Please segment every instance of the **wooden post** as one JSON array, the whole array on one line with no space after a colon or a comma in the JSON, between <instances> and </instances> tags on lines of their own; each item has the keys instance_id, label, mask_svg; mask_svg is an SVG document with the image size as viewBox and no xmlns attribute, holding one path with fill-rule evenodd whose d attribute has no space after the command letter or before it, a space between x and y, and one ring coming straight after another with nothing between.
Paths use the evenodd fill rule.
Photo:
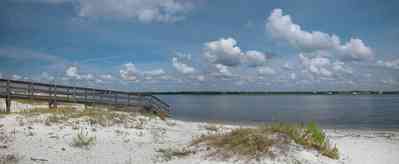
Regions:
<instances>
[{"instance_id":1,"label":"wooden post","mask_svg":"<svg viewBox=\"0 0 399 164\"><path fill-rule=\"evenodd\" d=\"M117 94L114 93L115 97L114 95L115 99L114 100L114 105L117 105Z\"/></svg>"},{"instance_id":2,"label":"wooden post","mask_svg":"<svg viewBox=\"0 0 399 164\"><path fill-rule=\"evenodd\" d=\"M34 92L33 82L32 81L29 85L29 97L32 102L33 102Z\"/></svg>"},{"instance_id":3,"label":"wooden post","mask_svg":"<svg viewBox=\"0 0 399 164\"><path fill-rule=\"evenodd\" d=\"M74 86L72 96L74 100L75 102L76 100L76 90Z\"/></svg>"},{"instance_id":4,"label":"wooden post","mask_svg":"<svg viewBox=\"0 0 399 164\"><path fill-rule=\"evenodd\" d=\"M70 98L70 89L68 87L66 92L68 93L66 93L67 97L66 97L69 102Z\"/></svg>"},{"instance_id":5,"label":"wooden post","mask_svg":"<svg viewBox=\"0 0 399 164\"><path fill-rule=\"evenodd\" d=\"M52 103L51 98L52 94L51 93L52 89L51 85L49 86L48 87L48 93L49 91L48 95L49 97L48 104L48 108L51 109L52 109Z\"/></svg>"},{"instance_id":6,"label":"wooden post","mask_svg":"<svg viewBox=\"0 0 399 164\"><path fill-rule=\"evenodd\" d=\"M87 101L87 91L88 90L84 89L84 97L86 103Z\"/></svg>"},{"instance_id":7,"label":"wooden post","mask_svg":"<svg viewBox=\"0 0 399 164\"><path fill-rule=\"evenodd\" d=\"M12 98L8 97L6 99L6 111L5 112L7 113L11 112L11 99Z\"/></svg>"},{"instance_id":8,"label":"wooden post","mask_svg":"<svg viewBox=\"0 0 399 164\"><path fill-rule=\"evenodd\" d=\"M57 108L57 88L56 84L54 84L54 88L53 101L53 107L56 108Z\"/></svg>"},{"instance_id":9,"label":"wooden post","mask_svg":"<svg viewBox=\"0 0 399 164\"><path fill-rule=\"evenodd\" d=\"M101 102L103 102L103 96L104 92L102 90L99 94L100 103Z\"/></svg>"},{"instance_id":10,"label":"wooden post","mask_svg":"<svg viewBox=\"0 0 399 164\"><path fill-rule=\"evenodd\" d=\"M96 97L96 90L94 89L92 89L92 98L94 103L97 102Z\"/></svg>"},{"instance_id":11,"label":"wooden post","mask_svg":"<svg viewBox=\"0 0 399 164\"><path fill-rule=\"evenodd\" d=\"M7 80L6 88L7 92L6 103L6 111L4 112L11 112L11 97L10 84L10 80Z\"/></svg>"},{"instance_id":12,"label":"wooden post","mask_svg":"<svg viewBox=\"0 0 399 164\"><path fill-rule=\"evenodd\" d=\"M130 104L130 93L127 94L128 98L127 102L128 100L127 105L128 107Z\"/></svg>"}]
</instances>

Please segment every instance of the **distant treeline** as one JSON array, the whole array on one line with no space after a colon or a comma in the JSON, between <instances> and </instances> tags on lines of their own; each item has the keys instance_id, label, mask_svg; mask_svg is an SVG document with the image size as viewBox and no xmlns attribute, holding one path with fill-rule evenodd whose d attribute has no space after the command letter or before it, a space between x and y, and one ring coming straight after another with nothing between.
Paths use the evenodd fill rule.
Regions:
<instances>
[{"instance_id":1,"label":"distant treeline","mask_svg":"<svg viewBox=\"0 0 399 164\"><path fill-rule=\"evenodd\" d=\"M145 92L145 94L164 95L374 95L399 94L399 91L285 91L267 92L259 91L255 92L239 91L178 91L174 92Z\"/></svg>"}]
</instances>

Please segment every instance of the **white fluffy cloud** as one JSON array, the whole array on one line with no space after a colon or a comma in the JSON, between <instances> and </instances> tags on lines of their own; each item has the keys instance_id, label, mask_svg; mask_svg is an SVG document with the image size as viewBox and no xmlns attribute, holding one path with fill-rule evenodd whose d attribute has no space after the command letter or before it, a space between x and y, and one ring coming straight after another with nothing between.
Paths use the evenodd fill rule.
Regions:
<instances>
[{"instance_id":1,"label":"white fluffy cloud","mask_svg":"<svg viewBox=\"0 0 399 164\"><path fill-rule=\"evenodd\" d=\"M291 73L290 76L291 80L295 80L297 77L296 73Z\"/></svg>"},{"instance_id":2,"label":"white fluffy cloud","mask_svg":"<svg viewBox=\"0 0 399 164\"><path fill-rule=\"evenodd\" d=\"M233 75L229 69L229 67L221 64L216 64L215 67L217 70L218 71L216 75L218 76L229 77Z\"/></svg>"},{"instance_id":3,"label":"white fluffy cloud","mask_svg":"<svg viewBox=\"0 0 399 164\"><path fill-rule=\"evenodd\" d=\"M329 66L331 64L330 60L327 58L323 57L307 58L305 55L301 54L299 56L302 63L308 71L314 74L324 76L328 76L326 77L332 76L332 72L325 67Z\"/></svg>"},{"instance_id":4,"label":"white fluffy cloud","mask_svg":"<svg viewBox=\"0 0 399 164\"><path fill-rule=\"evenodd\" d=\"M248 65L248 66L252 67L256 67L264 65L266 62L266 55L264 53L257 51L251 50L253 51L247 51L245 57L244 55L245 60Z\"/></svg>"},{"instance_id":5,"label":"white fluffy cloud","mask_svg":"<svg viewBox=\"0 0 399 164\"><path fill-rule=\"evenodd\" d=\"M15 80L21 80L22 78L22 76L15 74L13 76L12 74L12 79Z\"/></svg>"},{"instance_id":6,"label":"white fluffy cloud","mask_svg":"<svg viewBox=\"0 0 399 164\"><path fill-rule=\"evenodd\" d=\"M267 19L266 28L276 39L280 39L288 41L291 45L297 48L303 52L328 51L332 53L336 53L340 55L344 58L359 60L367 59L372 59L374 55L371 48L367 47L362 40L355 38L350 39L350 41L344 44L341 44L340 38L333 34L329 34L322 32L318 31L314 31L310 32L302 30L300 25L294 23L292 20L290 15L283 15L283 9L274 9L271 14Z\"/></svg>"},{"instance_id":7,"label":"white fluffy cloud","mask_svg":"<svg viewBox=\"0 0 399 164\"><path fill-rule=\"evenodd\" d=\"M204 53L204 57L212 64L219 64L231 67L238 66L244 63L251 67L255 67L264 65L266 61L266 55L261 52L253 50L244 52L237 46L237 41L233 38L222 38L218 40L205 43Z\"/></svg>"},{"instance_id":8,"label":"white fluffy cloud","mask_svg":"<svg viewBox=\"0 0 399 164\"><path fill-rule=\"evenodd\" d=\"M100 78L104 80L109 80L113 79L113 76L110 74L104 74L99 76L101 77Z\"/></svg>"},{"instance_id":9,"label":"white fluffy cloud","mask_svg":"<svg viewBox=\"0 0 399 164\"><path fill-rule=\"evenodd\" d=\"M210 63L215 64L221 64L227 66L236 66L241 64L243 53L240 48L236 45L237 43L235 39L231 38L222 38L218 40L205 43L204 54L205 57Z\"/></svg>"},{"instance_id":10,"label":"white fluffy cloud","mask_svg":"<svg viewBox=\"0 0 399 164\"><path fill-rule=\"evenodd\" d=\"M182 0L15 0L18 2L30 2L56 4L70 3L75 5L76 10L78 15L82 17L95 18L114 18L131 20L135 20L146 23L155 22L162 22L166 23L175 22L184 19L187 12L188 12L194 8L194 1Z\"/></svg>"},{"instance_id":11,"label":"white fluffy cloud","mask_svg":"<svg viewBox=\"0 0 399 164\"><path fill-rule=\"evenodd\" d=\"M165 71L162 69L157 69L153 70L147 71L142 72L145 74L143 75L152 76L160 76L165 74Z\"/></svg>"},{"instance_id":12,"label":"white fluffy cloud","mask_svg":"<svg viewBox=\"0 0 399 164\"><path fill-rule=\"evenodd\" d=\"M377 63L378 65L393 69L399 69L399 59L394 59L396 60L387 61L383 61L381 60L377 61Z\"/></svg>"},{"instance_id":13,"label":"white fluffy cloud","mask_svg":"<svg viewBox=\"0 0 399 164\"><path fill-rule=\"evenodd\" d=\"M331 60L325 57L318 57L310 58L300 53L299 57L302 64L305 68L306 71L314 75L320 76L323 77L330 77L337 74L344 73L348 74L352 74L352 70L350 68L346 67L344 63L339 61L331 62Z\"/></svg>"},{"instance_id":14,"label":"white fluffy cloud","mask_svg":"<svg viewBox=\"0 0 399 164\"><path fill-rule=\"evenodd\" d=\"M82 74L79 72L79 68L76 66L69 66L65 71L66 76L73 79L80 80L92 80L94 79L94 75L89 73L90 74Z\"/></svg>"},{"instance_id":15,"label":"white fluffy cloud","mask_svg":"<svg viewBox=\"0 0 399 164\"><path fill-rule=\"evenodd\" d=\"M179 72L184 74L188 74L193 73L195 72L195 68L188 65L189 64L184 63L177 58L178 57L173 57L172 59L172 63L175 69Z\"/></svg>"},{"instance_id":16,"label":"white fluffy cloud","mask_svg":"<svg viewBox=\"0 0 399 164\"><path fill-rule=\"evenodd\" d=\"M88 74L84 75L81 75L81 78L87 80L93 80L94 79L94 75L92 74Z\"/></svg>"},{"instance_id":17,"label":"white fluffy cloud","mask_svg":"<svg viewBox=\"0 0 399 164\"><path fill-rule=\"evenodd\" d=\"M205 80L205 76L203 75L197 75L199 76L195 76L195 79L199 81L204 81Z\"/></svg>"},{"instance_id":18,"label":"white fluffy cloud","mask_svg":"<svg viewBox=\"0 0 399 164\"><path fill-rule=\"evenodd\" d=\"M257 69L257 73L263 75L272 75L276 74L276 71L270 67L264 66L265 67L260 67Z\"/></svg>"},{"instance_id":19,"label":"white fluffy cloud","mask_svg":"<svg viewBox=\"0 0 399 164\"><path fill-rule=\"evenodd\" d=\"M55 78L55 77L50 75L50 74L46 72L42 72L40 78L42 80L49 82L54 80Z\"/></svg>"},{"instance_id":20,"label":"white fluffy cloud","mask_svg":"<svg viewBox=\"0 0 399 164\"><path fill-rule=\"evenodd\" d=\"M362 40L355 38L351 38L350 41L345 44L346 45L342 45L337 49L345 56L343 57L347 57L351 59L361 60L364 59L373 59L374 57L372 50L364 44Z\"/></svg>"},{"instance_id":21,"label":"white fluffy cloud","mask_svg":"<svg viewBox=\"0 0 399 164\"><path fill-rule=\"evenodd\" d=\"M173 22L184 19L185 13L189 11L193 8L193 4L189 1L175 0L77 0L78 4L78 8L79 16L86 17L108 17L137 20L146 23L153 22Z\"/></svg>"},{"instance_id":22,"label":"white fluffy cloud","mask_svg":"<svg viewBox=\"0 0 399 164\"><path fill-rule=\"evenodd\" d=\"M76 79L80 79L81 77L79 74L79 70L77 66L70 66L66 69L65 73L67 77L75 78Z\"/></svg>"},{"instance_id":23,"label":"white fluffy cloud","mask_svg":"<svg viewBox=\"0 0 399 164\"><path fill-rule=\"evenodd\" d=\"M138 72L134 64L130 62L128 63L123 65L121 70L119 72L122 79L130 81L135 81L137 80L137 76Z\"/></svg>"}]
</instances>

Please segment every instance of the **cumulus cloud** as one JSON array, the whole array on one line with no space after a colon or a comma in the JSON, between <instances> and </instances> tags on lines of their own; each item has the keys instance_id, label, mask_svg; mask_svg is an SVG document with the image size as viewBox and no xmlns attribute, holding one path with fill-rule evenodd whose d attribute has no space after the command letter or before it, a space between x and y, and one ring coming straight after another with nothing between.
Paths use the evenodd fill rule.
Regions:
<instances>
[{"instance_id":1,"label":"cumulus cloud","mask_svg":"<svg viewBox=\"0 0 399 164\"><path fill-rule=\"evenodd\" d=\"M291 80L295 80L297 78L296 73L291 73L290 76Z\"/></svg>"},{"instance_id":2,"label":"cumulus cloud","mask_svg":"<svg viewBox=\"0 0 399 164\"><path fill-rule=\"evenodd\" d=\"M269 67L265 66L264 67L260 67L257 69L257 73L263 75L275 75L276 73L277 72L273 69Z\"/></svg>"},{"instance_id":3,"label":"cumulus cloud","mask_svg":"<svg viewBox=\"0 0 399 164\"><path fill-rule=\"evenodd\" d=\"M345 63L340 61L335 61L332 65L332 69L337 72L347 73L348 74L352 74L353 72L351 68L346 66L345 67Z\"/></svg>"},{"instance_id":4,"label":"cumulus cloud","mask_svg":"<svg viewBox=\"0 0 399 164\"><path fill-rule=\"evenodd\" d=\"M94 79L94 75L89 73L90 74L81 75L81 78L85 80L93 80Z\"/></svg>"},{"instance_id":5,"label":"cumulus cloud","mask_svg":"<svg viewBox=\"0 0 399 164\"><path fill-rule=\"evenodd\" d=\"M266 62L266 55L264 53L257 51L253 50L251 51L247 51L245 56L244 57L245 60L248 66L252 67L256 67L264 65Z\"/></svg>"},{"instance_id":6,"label":"cumulus cloud","mask_svg":"<svg viewBox=\"0 0 399 164\"><path fill-rule=\"evenodd\" d=\"M135 65L133 63L129 62L129 63L123 65L119 72L122 79L130 81L136 81L138 79L137 76L138 72Z\"/></svg>"},{"instance_id":7,"label":"cumulus cloud","mask_svg":"<svg viewBox=\"0 0 399 164\"><path fill-rule=\"evenodd\" d=\"M266 28L272 35L274 38L284 40L289 42L293 46L303 52L328 51L332 53L336 53L340 55L344 58L358 60L367 60L372 59L374 55L372 51L369 47L365 45L363 41L357 38L353 38L348 42L344 44L341 44L340 38L334 34L328 34L323 32L317 31L307 32L309 31L302 30L301 26L293 22L290 15L284 15L282 9L274 9L271 14L267 19Z\"/></svg>"},{"instance_id":8,"label":"cumulus cloud","mask_svg":"<svg viewBox=\"0 0 399 164\"><path fill-rule=\"evenodd\" d=\"M295 68L289 63L287 62L281 67L285 70L291 70Z\"/></svg>"},{"instance_id":9,"label":"cumulus cloud","mask_svg":"<svg viewBox=\"0 0 399 164\"><path fill-rule=\"evenodd\" d=\"M58 4L69 3L75 5L77 13L80 17L95 18L114 18L128 20L134 20L145 23L156 22L169 23L178 21L184 19L186 14L193 9L195 5L194 2L196 1L180 0L15 0L18 2L30 2L54 4L54 5Z\"/></svg>"},{"instance_id":10,"label":"cumulus cloud","mask_svg":"<svg viewBox=\"0 0 399 164\"><path fill-rule=\"evenodd\" d=\"M344 63L339 61L331 62L331 60L325 57L318 57L310 58L300 53L299 57L302 64L305 68L306 71L315 75L323 77L330 77L338 73L344 73L351 74L352 70L344 65Z\"/></svg>"},{"instance_id":11,"label":"cumulus cloud","mask_svg":"<svg viewBox=\"0 0 399 164\"><path fill-rule=\"evenodd\" d=\"M394 59L396 60L386 61L378 60L377 63L380 67L381 66L393 69L399 69L399 59Z\"/></svg>"},{"instance_id":12,"label":"cumulus cloud","mask_svg":"<svg viewBox=\"0 0 399 164\"><path fill-rule=\"evenodd\" d=\"M143 75L152 76L160 76L165 74L165 71L162 69L157 69L153 70L147 71L142 72L145 74Z\"/></svg>"},{"instance_id":13,"label":"cumulus cloud","mask_svg":"<svg viewBox=\"0 0 399 164\"><path fill-rule=\"evenodd\" d=\"M55 77L51 75L47 72L42 72L40 78L41 80L49 82L55 80Z\"/></svg>"},{"instance_id":14,"label":"cumulus cloud","mask_svg":"<svg viewBox=\"0 0 399 164\"><path fill-rule=\"evenodd\" d=\"M237 46L237 42L234 38L228 37L230 38L222 38L218 40L205 43L204 52L204 56L206 60L212 64L219 64L231 67L238 66L244 63L251 67L255 67L264 65L266 61L266 54L258 51L253 50L245 52L242 51L240 47Z\"/></svg>"},{"instance_id":15,"label":"cumulus cloud","mask_svg":"<svg viewBox=\"0 0 399 164\"><path fill-rule=\"evenodd\" d=\"M240 48L236 45L237 43L235 39L231 38L222 38L218 40L205 43L204 54L205 58L210 62L213 64L219 64L227 66L236 66L241 64L241 60L243 55L243 53Z\"/></svg>"},{"instance_id":16,"label":"cumulus cloud","mask_svg":"<svg viewBox=\"0 0 399 164\"><path fill-rule=\"evenodd\" d=\"M199 81L205 81L205 76L203 75L197 75L199 76L195 76L195 79Z\"/></svg>"},{"instance_id":17,"label":"cumulus cloud","mask_svg":"<svg viewBox=\"0 0 399 164\"><path fill-rule=\"evenodd\" d=\"M193 3L189 1L175 0L78 0L78 11L79 16L84 17L108 17L126 19L137 20L141 22L147 23L154 22L175 22L184 19L184 15L193 8Z\"/></svg>"},{"instance_id":18,"label":"cumulus cloud","mask_svg":"<svg viewBox=\"0 0 399 164\"><path fill-rule=\"evenodd\" d=\"M109 80L113 79L113 76L110 74L104 74L100 75L100 78L104 80Z\"/></svg>"},{"instance_id":19,"label":"cumulus cloud","mask_svg":"<svg viewBox=\"0 0 399 164\"><path fill-rule=\"evenodd\" d=\"M78 80L92 80L94 79L94 75L89 73L90 74L81 74L79 70L79 67L77 66L69 66L65 71L65 73L66 77Z\"/></svg>"},{"instance_id":20,"label":"cumulus cloud","mask_svg":"<svg viewBox=\"0 0 399 164\"><path fill-rule=\"evenodd\" d=\"M19 75L15 74L14 75L13 74L11 78L14 80L21 80L23 77Z\"/></svg>"},{"instance_id":21,"label":"cumulus cloud","mask_svg":"<svg viewBox=\"0 0 399 164\"><path fill-rule=\"evenodd\" d=\"M216 75L218 76L229 77L233 75L229 69L229 67L221 64L216 64L215 67L217 70L218 71Z\"/></svg>"},{"instance_id":22,"label":"cumulus cloud","mask_svg":"<svg viewBox=\"0 0 399 164\"><path fill-rule=\"evenodd\" d=\"M184 74L188 74L193 73L195 72L195 68L183 62L177 57L173 57L172 59L172 63L175 69L179 72Z\"/></svg>"},{"instance_id":23,"label":"cumulus cloud","mask_svg":"<svg viewBox=\"0 0 399 164\"><path fill-rule=\"evenodd\" d=\"M344 57L348 57L348 58L357 60L368 59L373 59L374 57L372 50L364 44L362 40L354 38L351 38L349 42L348 41L345 45L341 45L338 49L344 56Z\"/></svg>"},{"instance_id":24,"label":"cumulus cloud","mask_svg":"<svg viewBox=\"0 0 399 164\"><path fill-rule=\"evenodd\" d=\"M81 77L79 74L79 68L76 66L70 66L66 69L65 73L67 77L75 78L76 79L80 79Z\"/></svg>"},{"instance_id":25,"label":"cumulus cloud","mask_svg":"<svg viewBox=\"0 0 399 164\"><path fill-rule=\"evenodd\" d=\"M307 58L305 55L301 54L299 56L301 62L309 72L310 72L317 75L328 76L328 77L332 75L331 71L327 70L327 68L325 68L331 64L330 59L323 57Z\"/></svg>"}]
</instances>

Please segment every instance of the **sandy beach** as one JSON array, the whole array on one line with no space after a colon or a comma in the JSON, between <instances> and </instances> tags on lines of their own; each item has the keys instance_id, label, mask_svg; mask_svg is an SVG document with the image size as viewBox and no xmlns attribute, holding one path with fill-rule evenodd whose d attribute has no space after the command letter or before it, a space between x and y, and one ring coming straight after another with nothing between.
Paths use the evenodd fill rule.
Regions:
<instances>
[{"instance_id":1,"label":"sandy beach","mask_svg":"<svg viewBox=\"0 0 399 164\"><path fill-rule=\"evenodd\" d=\"M227 131L241 126L233 125L212 124L196 122L187 122L170 119L164 120L158 118L136 115L132 116L122 111L121 114L126 114L130 116L118 123L104 127L97 124L92 124L85 118L72 119L59 123L46 123L45 118L49 116L45 114L28 117L22 114L9 114L0 116L0 134L2 135L0 151L3 162L8 155L15 155L15 163L27 164L32 163L39 163L76 164L80 163L91 164L98 163L131 164L166 163L174 164L201 163L211 164L240 163L322 163L331 164L336 163L359 164L375 164L379 163L390 164L396 164L399 159L399 132L393 131L351 130L328 129L324 130L332 143L336 144L340 152L340 159L336 160L327 158L312 150L305 149L297 145L293 145L286 153L273 158L267 157L260 160L249 160L238 158L221 159L210 156L206 148L198 146L189 146L192 139L204 134ZM72 147L74 136L82 131L86 134L95 138L95 144L85 148ZM196 152L186 156L165 158L165 154L160 153L160 150L173 150L177 149L188 149Z\"/></svg>"}]
</instances>

